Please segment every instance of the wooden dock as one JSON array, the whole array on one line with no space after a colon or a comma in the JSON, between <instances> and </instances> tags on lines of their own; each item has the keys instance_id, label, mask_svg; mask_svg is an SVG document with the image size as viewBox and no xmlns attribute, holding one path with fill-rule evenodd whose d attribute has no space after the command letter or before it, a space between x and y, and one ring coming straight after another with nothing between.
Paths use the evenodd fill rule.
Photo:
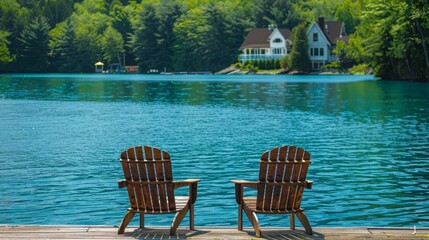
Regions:
<instances>
[{"instance_id":1,"label":"wooden dock","mask_svg":"<svg viewBox=\"0 0 429 240\"><path fill-rule=\"evenodd\" d=\"M186 230L186 228L179 228L176 235L170 237L168 228L151 228L139 229L135 227L128 227L123 235L117 235L117 227L109 226L39 226L19 225L15 226L7 225L0 225L0 239L33 239L37 240L44 239L257 239L252 228L245 228L244 231L239 231L233 228L196 227L195 231ZM393 239L397 240L412 239L429 239L429 228L422 229L406 228L369 228L363 227L361 228L314 228L312 236L306 235L302 229L298 229L293 231L286 228L262 228L262 239L361 239Z\"/></svg>"}]
</instances>

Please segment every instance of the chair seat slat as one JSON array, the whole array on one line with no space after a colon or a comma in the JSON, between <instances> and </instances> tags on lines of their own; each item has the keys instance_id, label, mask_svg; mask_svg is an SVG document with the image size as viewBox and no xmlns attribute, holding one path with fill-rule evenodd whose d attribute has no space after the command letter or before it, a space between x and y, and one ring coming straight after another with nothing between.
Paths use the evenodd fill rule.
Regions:
<instances>
[{"instance_id":1,"label":"chair seat slat","mask_svg":"<svg viewBox=\"0 0 429 240\"><path fill-rule=\"evenodd\" d=\"M273 210L272 209L266 210L261 210L256 208L256 204L257 198L255 197L244 197L243 200L245 204L246 207L252 211L257 213L270 214L281 214L290 213L301 212L304 210L300 208L294 209L287 209L279 210L281 209Z\"/></svg>"}]
</instances>

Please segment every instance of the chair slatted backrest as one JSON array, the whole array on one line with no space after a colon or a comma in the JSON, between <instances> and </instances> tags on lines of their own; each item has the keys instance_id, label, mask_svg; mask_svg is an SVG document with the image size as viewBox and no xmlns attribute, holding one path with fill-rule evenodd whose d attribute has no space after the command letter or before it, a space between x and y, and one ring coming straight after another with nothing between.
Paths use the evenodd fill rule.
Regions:
<instances>
[{"instance_id":1,"label":"chair slatted backrest","mask_svg":"<svg viewBox=\"0 0 429 240\"><path fill-rule=\"evenodd\" d=\"M125 180L127 181L127 187L131 208L151 212L170 212L176 210L172 172L170 156L168 152L147 146L135 146L137 147L132 147L122 152L120 160L123 168Z\"/></svg>"},{"instance_id":2,"label":"chair slatted backrest","mask_svg":"<svg viewBox=\"0 0 429 240\"><path fill-rule=\"evenodd\" d=\"M257 210L271 211L282 210L292 210L299 209L305 184L303 183L306 179L308 169L310 162L310 154L303 149L292 146L283 146L278 148L274 148L264 153L261 157L260 165L259 182L256 206Z\"/></svg>"}]
</instances>

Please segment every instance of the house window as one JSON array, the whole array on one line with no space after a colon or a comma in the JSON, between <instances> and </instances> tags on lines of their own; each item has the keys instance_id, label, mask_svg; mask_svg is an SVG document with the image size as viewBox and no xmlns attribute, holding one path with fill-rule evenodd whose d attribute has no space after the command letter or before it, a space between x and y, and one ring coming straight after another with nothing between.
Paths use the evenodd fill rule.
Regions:
<instances>
[{"instance_id":1,"label":"house window","mask_svg":"<svg viewBox=\"0 0 429 240\"><path fill-rule=\"evenodd\" d=\"M314 56L314 53L313 48L310 48L310 56Z\"/></svg>"},{"instance_id":2,"label":"house window","mask_svg":"<svg viewBox=\"0 0 429 240\"><path fill-rule=\"evenodd\" d=\"M313 41L316 42L318 41L318 33L313 33Z\"/></svg>"},{"instance_id":3,"label":"house window","mask_svg":"<svg viewBox=\"0 0 429 240\"><path fill-rule=\"evenodd\" d=\"M261 49L261 54L265 55L263 54L265 54L265 49Z\"/></svg>"},{"instance_id":4,"label":"house window","mask_svg":"<svg viewBox=\"0 0 429 240\"><path fill-rule=\"evenodd\" d=\"M320 70L323 65L324 65L323 62L316 61L314 62L313 63L313 70Z\"/></svg>"},{"instance_id":5,"label":"house window","mask_svg":"<svg viewBox=\"0 0 429 240\"><path fill-rule=\"evenodd\" d=\"M283 41L279 38L276 38L276 40L275 38L273 42L276 43L280 43Z\"/></svg>"},{"instance_id":6,"label":"house window","mask_svg":"<svg viewBox=\"0 0 429 240\"><path fill-rule=\"evenodd\" d=\"M320 48L320 56L324 56L324 48Z\"/></svg>"},{"instance_id":7,"label":"house window","mask_svg":"<svg viewBox=\"0 0 429 240\"><path fill-rule=\"evenodd\" d=\"M273 48L273 54L283 54L282 48Z\"/></svg>"},{"instance_id":8,"label":"house window","mask_svg":"<svg viewBox=\"0 0 429 240\"><path fill-rule=\"evenodd\" d=\"M319 48L314 48L314 56L319 56Z\"/></svg>"}]
</instances>

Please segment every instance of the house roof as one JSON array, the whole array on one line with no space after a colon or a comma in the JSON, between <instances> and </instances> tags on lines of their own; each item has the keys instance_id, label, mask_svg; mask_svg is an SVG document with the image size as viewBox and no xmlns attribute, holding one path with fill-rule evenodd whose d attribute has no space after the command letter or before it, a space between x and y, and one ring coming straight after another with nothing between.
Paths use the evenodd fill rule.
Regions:
<instances>
[{"instance_id":1,"label":"house roof","mask_svg":"<svg viewBox=\"0 0 429 240\"><path fill-rule=\"evenodd\" d=\"M323 32L326 37L330 42L331 44L335 44L336 41L341 40L348 44L349 36L345 33L344 24L343 22L337 21L324 21L323 17L319 18L319 19L317 23L319 27Z\"/></svg>"},{"instance_id":2,"label":"house roof","mask_svg":"<svg viewBox=\"0 0 429 240\"><path fill-rule=\"evenodd\" d=\"M272 31L267 28L255 28L250 31L240 47L240 49L249 48L269 48L270 46L269 38L271 35L273 31ZM285 39L290 39L292 34L290 30L285 28L280 28L282 29L278 29Z\"/></svg>"},{"instance_id":3,"label":"house roof","mask_svg":"<svg viewBox=\"0 0 429 240\"><path fill-rule=\"evenodd\" d=\"M292 32L287 28L283 28L279 29L279 30L284 37L286 39L287 39L291 40L292 38Z\"/></svg>"}]
</instances>

